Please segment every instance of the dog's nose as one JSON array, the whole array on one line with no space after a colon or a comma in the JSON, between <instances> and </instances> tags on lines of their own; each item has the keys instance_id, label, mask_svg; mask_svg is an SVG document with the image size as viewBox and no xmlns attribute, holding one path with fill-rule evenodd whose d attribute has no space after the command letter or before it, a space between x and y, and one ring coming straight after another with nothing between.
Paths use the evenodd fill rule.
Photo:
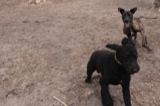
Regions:
<instances>
[{"instance_id":1,"label":"dog's nose","mask_svg":"<svg viewBox=\"0 0 160 106\"><path fill-rule=\"evenodd\" d=\"M140 68L139 65L137 67L133 68L133 72L136 73L138 72Z\"/></svg>"},{"instance_id":2,"label":"dog's nose","mask_svg":"<svg viewBox=\"0 0 160 106\"><path fill-rule=\"evenodd\" d=\"M129 23L129 20L125 20L125 23Z\"/></svg>"},{"instance_id":3,"label":"dog's nose","mask_svg":"<svg viewBox=\"0 0 160 106\"><path fill-rule=\"evenodd\" d=\"M133 71L135 73L137 73L139 70L136 68L134 68Z\"/></svg>"}]
</instances>

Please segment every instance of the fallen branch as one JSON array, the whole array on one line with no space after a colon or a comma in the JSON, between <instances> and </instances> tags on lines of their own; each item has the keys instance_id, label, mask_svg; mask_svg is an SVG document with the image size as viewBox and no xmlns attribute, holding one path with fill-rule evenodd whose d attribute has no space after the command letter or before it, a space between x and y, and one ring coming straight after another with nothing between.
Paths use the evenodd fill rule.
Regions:
<instances>
[{"instance_id":1,"label":"fallen branch","mask_svg":"<svg viewBox=\"0 0 160 106\"><path fill-rule=\"evenodd\" d=\"M61 100L55 96L54 95L54 99L55 99L61 103L65 106L66 106L68 105Z\"/></svg>"}]
</instances>

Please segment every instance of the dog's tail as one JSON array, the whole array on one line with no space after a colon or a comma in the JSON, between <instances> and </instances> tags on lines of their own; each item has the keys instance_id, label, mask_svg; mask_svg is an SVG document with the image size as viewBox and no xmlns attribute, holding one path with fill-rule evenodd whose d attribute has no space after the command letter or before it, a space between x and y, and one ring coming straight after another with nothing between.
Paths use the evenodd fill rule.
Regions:
<instances>
[{"instance_id":1,"label":"dog's tail","mask_svg":"<svg viewBox=\"0 0 160 106\"><path fill-rule=\"evenodd\" d=\"M158 19L158 16L152 17L141 16L139 17L135 17L133 18L140 19L142 18L147 19Z\"/></svg>"}]
</instances>

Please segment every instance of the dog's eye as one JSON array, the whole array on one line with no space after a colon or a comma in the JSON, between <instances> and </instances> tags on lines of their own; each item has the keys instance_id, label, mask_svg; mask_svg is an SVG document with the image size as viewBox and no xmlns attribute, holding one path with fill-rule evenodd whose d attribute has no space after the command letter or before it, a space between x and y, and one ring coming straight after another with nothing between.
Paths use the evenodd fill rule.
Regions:
<instances>
[{"instance_id":1,"label":"dog's eye","mask_svg":"<svg viewBox=\"0 0 160 106\"><path fill-rule=\"evenodd\" d=\"M131 16L131 13L126 14L129 16Z\"/></svg>"}]
</instances>

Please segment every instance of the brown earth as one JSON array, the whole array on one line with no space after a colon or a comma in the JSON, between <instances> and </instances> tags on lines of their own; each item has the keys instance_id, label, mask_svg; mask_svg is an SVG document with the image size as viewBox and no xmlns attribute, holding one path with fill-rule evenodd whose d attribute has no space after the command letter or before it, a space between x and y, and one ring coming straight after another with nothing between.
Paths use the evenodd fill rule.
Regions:
<instances>
[{"instance_id":1,"label":"brown earth","mask_svg":"<svg viewBox=\"0 0 160 106\"><path fill-rule=\"evenodd\" d=\"M160 14L148 9L152 4L152 0L73 0L47 0L47 2L36 5L28 5L26 0L1 0L0 3L0 106L62 106L64 105L55 98L58 98L69 106L101 106L100 88L96 72L93 77L93 84L88 84L84 83L86 76L86 64L92 52L98 49L105 49L105 45L108 43L113 43L120 44L122 38L125 36L122 32L122 28L123 24L121 20L121 17L117 10L118 6L128 9L137 6L138 10L135 16L160 16ZM145 49L141 47L141 37L138 35L138 42L137 46L139 54L138 62L141 68L139 73L132 76L131 87L130 86L133 106L160 106L160 30L160 18L155 20L151 19L144 19L142 20L144 24L150 47L153 49L153 53L149 53ZM110 86L111 94L115 102L115 106L124 106L121 90L121 86Z\"/></svg>"}]
</instances>

